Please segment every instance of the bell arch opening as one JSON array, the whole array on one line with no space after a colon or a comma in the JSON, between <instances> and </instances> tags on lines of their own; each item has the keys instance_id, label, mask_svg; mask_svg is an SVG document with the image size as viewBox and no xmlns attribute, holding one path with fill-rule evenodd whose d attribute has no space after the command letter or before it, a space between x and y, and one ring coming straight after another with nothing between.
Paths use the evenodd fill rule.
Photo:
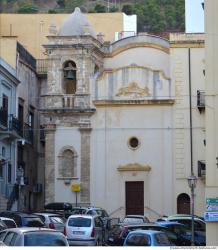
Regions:
<instances>
[{"instance_id":1,"label":"bell arch opening","mask_svg":"<svg viewBox=\"0 0 218 250\"><path fill-rule=\"evenodd\" d=\"M63 76L64 86L65 94L74 94L76 93L77 85L77 78L76 74L77 70L76 63L73 61L66 61L63 66Z\"/></svg>"}]
</instances>

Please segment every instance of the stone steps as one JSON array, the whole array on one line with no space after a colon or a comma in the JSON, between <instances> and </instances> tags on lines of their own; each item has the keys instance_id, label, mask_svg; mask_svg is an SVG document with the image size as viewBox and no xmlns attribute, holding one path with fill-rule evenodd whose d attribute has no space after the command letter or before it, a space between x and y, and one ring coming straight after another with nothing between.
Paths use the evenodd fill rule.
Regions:
<instances>
[{"instance_id":1,"label":"stone steps","mask_svg":"<svg viewBox=\"0 0 218 250\"><path fill-rule=\"evenodd\" d=\"M7 210L7 199L1 195L0 196L0 211L3 211Z\"/></svg>"}]
</instances>

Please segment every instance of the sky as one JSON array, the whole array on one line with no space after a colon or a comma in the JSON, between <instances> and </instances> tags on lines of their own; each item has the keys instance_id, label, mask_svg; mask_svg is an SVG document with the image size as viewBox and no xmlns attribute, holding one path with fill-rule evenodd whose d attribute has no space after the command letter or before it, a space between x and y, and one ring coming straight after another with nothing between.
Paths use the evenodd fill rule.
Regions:
<instances>
[{"instance_id":1,"label":"sky","mask_svg":"<svg viewBox=\"0 0 218 250\"><path fill-rule=\"evenodd\" d=\"M204 11L202 7L202 2L204 2L204 0L185 0L185 6L186 10L185 17L185 21L186 33L193 33L204 32Z\"/></svg>"}]
</instances>

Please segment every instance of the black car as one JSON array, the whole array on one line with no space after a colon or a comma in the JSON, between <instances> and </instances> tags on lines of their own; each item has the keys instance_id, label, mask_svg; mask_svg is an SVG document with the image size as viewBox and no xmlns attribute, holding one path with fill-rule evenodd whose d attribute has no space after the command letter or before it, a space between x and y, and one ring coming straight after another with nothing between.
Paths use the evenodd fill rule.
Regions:
<instances>
[{"instance_id":1,"label":"black car","mask_svg":"<svg viewBox=\"0 0 218 250\"><path fill-rule=\"evenodd\" d=\"M43 227L45 226L41 219L38 216L26 213L13 211L2 211L4 212L0 212L0 216L5 217L7 217L13 219L16 223L18 227Z\"/></svg>"}]
</instances>

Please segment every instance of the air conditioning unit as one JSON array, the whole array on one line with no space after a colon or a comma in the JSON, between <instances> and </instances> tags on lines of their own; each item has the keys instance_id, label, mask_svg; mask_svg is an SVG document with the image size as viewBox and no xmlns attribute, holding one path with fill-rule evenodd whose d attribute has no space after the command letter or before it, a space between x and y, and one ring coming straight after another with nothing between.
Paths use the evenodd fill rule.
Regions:
<instances>
[{"instance_id":1,"label":"air conditioning unit","mask_svg":"<svg viewBox=\"0 0 218 250\"><path fill-rule=\"evenodd\" d=\"M40 183L36 183L38 184L33 185L32 192L35 193L41 193L42 191L42 184Z\"/></svg>"}]
</instances>

